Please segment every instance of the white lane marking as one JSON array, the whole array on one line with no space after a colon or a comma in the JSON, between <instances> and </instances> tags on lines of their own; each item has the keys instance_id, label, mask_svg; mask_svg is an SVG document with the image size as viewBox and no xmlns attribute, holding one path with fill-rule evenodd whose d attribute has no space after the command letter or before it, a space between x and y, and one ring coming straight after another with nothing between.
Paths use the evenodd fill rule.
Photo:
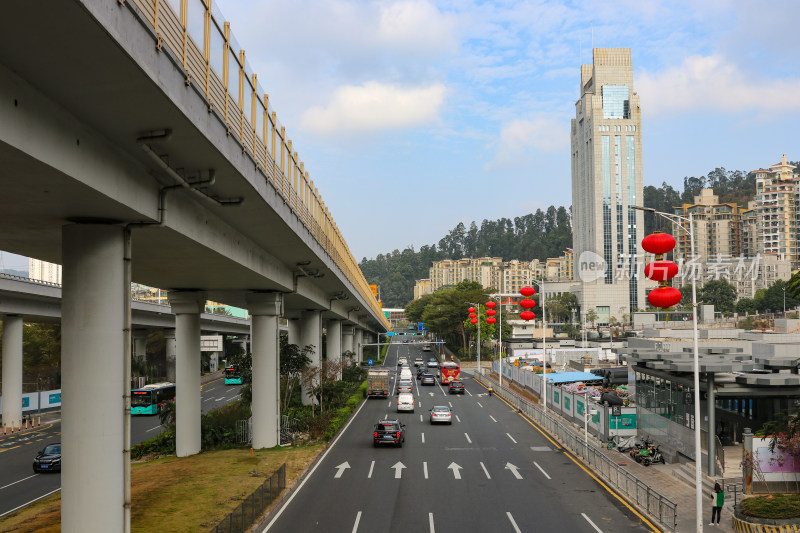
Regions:
<instances>
[{"instance_id":1,"label":"white lane marking","mask_svg":"<svg viewBox=\"0 0 800 533\"><path fill-rule=\"evenodd\" d=\"M483 405L479 402L475 402L482 408L483 408Z\"/></svg>"},{"instance_id":2,"label":"white lane marking","mask_svg":"<svg viewBox=\"0 0 800 533\"><path fill-rule=\"evenodd\" d=\"M372 477L373 470L375 465L375 461L373 460L371 463L370 468L368 474L368 479Z\"/></svg>"},{"instance_id":3,"label":"white lane marking","mask_svg":"<svg viewBox=\"0 0 800 533\"><path fill-rule=\"evenodd\" d=\"M506 433L506 434L512 442L516 444L518 442L508 433Z\"/></svg>"},{"instance_id":4,"label":"white lane marking","mask_svg":"<svg viewBox=\"0 0 800 533\"><path fill-rule=\"evenodd\" d=\"M146 432L150 432L158 429L161 428L160 424L159 426L154 427L150 429L146 430Z\"/></svg>"},{"instance_id":5,"label":"white lane marking","mask_svg":"<svg viewBox=\"0 0 800 533\"><path fill-rule=\"evenodd\" d=\"M40 474L35 474L30 476L29 476L8 484L4 486L0 487L0 490L4 489L11 486L31 478L38 476Z\"/></svg>"},{"instance_id":6,"label":"white lane marking","mask_svg":"<svg viewBox=\"0 0 800 533\"><path fill-rule=\"evenodd\" d=\"M431 513L429 513L429 523L430 533L435 533L434 523L433 518L433 514Z\"/></svg>"},{"instance_id":7,"label":"white lane marking","mask_svg":"<svg viewBox=\"0 0 800 533\"><path fill-rule=\"evenodd\" d=\"M551 479L551 478L539 464L534 461L534 463L533 463L545 476L548 480Z\"/></svg>"},{"instance_id":8,"label":"white lane marking","mask_svg":"<svg viewBox=\"0 0 800 533\"><path fill-rule=\"evenodd\" d=\"M423 431L421 434L421 441L423 445L425 442L425 436Z\"/></svg>"},{"instance_id":9,"label":"white lane marking","mask_svg":"<svg viewBox=\"0 0 800 533\"><path fill-rule=\"evenodd\" d=\"M461 422L459 417L457 416L459 415L455 415L456 418L459 423Z\"/></svg>"},{"instance_id":10,"label":"white lane marking","mask_svg":"<svg viewBox=\"0 0 800 533\"><path fill-rule=\"evenodd\" d=\"M219 397L221 398L216 398L215 401L218 401L225 400L225 397Z\"/></svg>"},{"instance_id":11,"label":"white lane marking","mask_svg":"<svg viewBox=\"0 0 800 533\"><path fill-rule=\"evenodd\" d=\"M487 478L487 479L491 479L491 477L483 462L480 462L481 467L483 470Z\"/></svg>"},{"instance_id":12,"label":"white lane marking","mask_svg":"<svg viewBox=\"0 0 800 533\"><path fill-rule=\"evenodd\" d=\"M452 470L453 472L454 477L456 480L460 480L461 476L460 471L462 467L456 463L452 462L447 468Z\"/></svg>"},{"instance_id":13,"label":"white lane marking","mask_svg":"<svg viewBox=\"0 0 800 533\"><path fill-rule=\"evenodd\" d=\"M510 470L517 480L522 479L522 477L519 473L518 471L518 467L510 463L505 464L505 469Z\"/></svg>"},{"instance_id":14,"label":"white lane marking","mask_svg":"<svg viewBox=\"0 0 800 533\"><path fill-rule=\"evenodd\" d=\"M419 408L423 407L421 405L421 401L418 400L418 407L421 407Z\"/></svg>"},{"instance_id":15,"label":"white lane marking","mask_svg":"<svg viewBox=\"0 0 800 533\"><path fill-rule=\"evenodd\" d=\"M497 422L497 421L491 414L490 417L496 424Z\"/></svg>"},{"instance_id":16,"label":"white lane marking","mask_svg":"<svg viewBox=\"0 0 800 533\"><path fill-rule=\"evenodd\" d=\"M423 462L423 469L424 479L428 479L428 475L427 462Z\"/></svg>"},{"instance_id":17,"label":"white lane marking","mask_svg":"<svg viewBox=\"0 0 800 533\"><path fill-rule=\"evenodd\" d=\"M335 467L337 470L337 472L334 477L336 479L340 478L345 470L350 468L349 462L345 461L345 462Z\"/></svg>"},{"instance_id":18,"label":"white lane marking","mask_svg":"<svg viewBox=\"0 0 800 533\"><path fill-rule=\"evenodd\" d=\"M468 395L469 394L470 396L474 396L468 391L470 390L465 389Z\"/></svg>"},{"instance_id":19,"label":"white lane marking","mask_svg":"<svg viewBox=\"0 0 800 533\"><path fill-rule=\"evenodd\" d=\"M202 401L205 402L213 400L213 398L208 398L204 400Z\"/></svg>"},{"instance_id":20,"label":"white lane marking","mask_svg":"<svg viewBox=\"0 0 800 533\"><path fill-rule=\"evenodd\" d=\"M453 406L451 402L449 400L448 403L451 408L453 408Z\"/></svg>"},{"instance_id":21,"label":"white lane marking","mask_svg":"<svg viewBox=\"0 0 800 533\"><path fill-rule=\"evenodd\" d=\"M405 469L406 467L402 462L398 461L398 462L394 464L391 468L395 470L395 479L401 479L402 473L402 469Z\"/></svg>"},{"instance_id":22,"label":"white lane marking","mask_svg":"<svg viewBox=\"0 0 800 533\"><path fill-rule=\"evenodd\" d=\"M472 442L468 434L466 433L464 433L465 436L467 441L469 442L467 443L472 443Z\"/></svg>"},{"instance_id":23,"label":"white lane marking","mask_svg":"<svg viewBox=\"0 0 800 533\"><path fill-rule=\"evenodd\" d=\"M318 462L314 465L309 473L300 483L297 488L287 499L281 508L277 512L273 518L261 532L264 533L269 530L280 517L282 513L291 502L296 495L300 492L307 480L311 478L318 467L324 460L329 452L333 449L343 434L345 434L351 423L355 420L362 409L368 403L364 401L347 423L339 433L334 441L327 448Z\"/></svg>"},{"instance_id":24,"label":"white lane marking","mask_svg":"<svg viewBox=\"0 0 800 533\"><path fill-rule=\"evenodd\" d=\"M61 490L60 488L54 490L32 500L17 507L2 514L0 514L0 518L16 511L44 498Z\"/></svg>"},{"instance_id":25,"label":"white lane marking","mask_svg":"<svg viewBox=\"0 0 800 533\"><path fill-rule=\"evenodd\" d=\"M389 401L388 406L389 407L391 407L392 403L393 402Z\"/></svg>"},{"instance_id":26,"label":"white lane marking","mask_svg":"<svg viewBox=\"0 0 800 533\"><path fill-rule=\"evenodd\" d=\"M516 533L521 533L521 531L517 525L513 517L510 512L506 512L507 516L510 522Z\"/></svg>"},{"instance_id":27,"label":"white lane marking","mask_svg":"<svg viewBox=\"0 0 800 533\"><path fill-rule=\"evenodd\" d=\"M361 516L362 512L360 510L357 514L356 518L352 531L352 533L356 533L357 531Z\"/></svg>"},{"instance_id":28,"label":"white lane marking","mask_svg":"<svg viewBox=\"0 0 800 533\"><path fill-rule=\"evenodd\" d=\"M238 394L236 395L235 395L227 399L227 401L232 401L238 397L240 397L240 395Z\"/></svg>"},{"instance_id":29,"label":"white lane marking","mask_svg":"<svg viewBox=\"0 0 800 533\"><path fill-rule=\"evenodd\" d=\"M388 419L388 413L384 415L384 419Z\"/></svg>"},{"instance_id":30,"label":"white lane marking","mask_svg":"<svg viewBox=\"0 0 800 533\"><path fill-rule=\"evenodd\" d=\"M581 514L586 521L599 533L603 533L601 529L597 527L594 523L585 513L581 513Z\"/></svg>"},{"instance_id":31,"label":"white lane marking","mask_svg":"<svg viewBox=\"0 0 800 533\"><path fill-rule=\"evenodd\" d=\"M423 416L424 415L420 414L420 422L423 422Z\"/></svg>"}]
</instances>

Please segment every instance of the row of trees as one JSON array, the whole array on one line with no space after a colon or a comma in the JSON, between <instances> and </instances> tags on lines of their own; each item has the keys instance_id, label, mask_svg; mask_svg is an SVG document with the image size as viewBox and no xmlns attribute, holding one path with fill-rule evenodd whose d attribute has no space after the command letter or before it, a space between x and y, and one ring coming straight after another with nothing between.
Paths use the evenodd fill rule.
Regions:
<instances>
[{"instance_id":1,"label":"row of trees","mask_svg":"<svg viewBox=\"0 0 800 533\"><path fill-rule=\"evenodd\" d=\"M781 312L785 309L790 309L800 305L800 295L796 295L790 288L790 282L778 280L768 288L757 290L753 298L744 298L738 299L735 286L724 279L706 281L703 286L697 289L697 303L714 305L716 311L728 314L735 312L739 314L772 313ZM681 288L682 296L681 307L687 310L691 310L691 285L686 285Z\"/></svg>"}]
</instances>

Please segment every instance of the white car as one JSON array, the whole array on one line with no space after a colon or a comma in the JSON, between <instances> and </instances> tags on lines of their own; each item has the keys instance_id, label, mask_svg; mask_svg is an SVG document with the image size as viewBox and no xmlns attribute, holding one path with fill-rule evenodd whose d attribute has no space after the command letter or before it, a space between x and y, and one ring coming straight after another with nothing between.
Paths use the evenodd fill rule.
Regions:
<instances>
[{"instance_id":1,"label":"white car","mask_svg":"<svg viewBox=\"0 0 800 533\"><path fill-rule=\"evenodd\" d=\"M410 393L402 393L398 395L396 404L397 412L406 411L414 412L414 396Z\"/></svg>"},{"instance_id":2,"label":"white car","mask_svg":"<svg viewBox=\"0 0 800 533\"><path fill-rule=\"evenodd\" d=\"M434 406L430 411L430 424L439 423L443 423L452 424L452 414L450 408L447 406Z\"/></svg>"},{"instance_id":3,"label":"white car","mask_svg":"<svg viewBox=\"0 0 800 533\"><path fill-rule=\"evenodd\" d=\"M398 359L398 366L400 367L404 365L408 365L408 362L406 358L402 357Z\"/></svg>"}]
</instances>

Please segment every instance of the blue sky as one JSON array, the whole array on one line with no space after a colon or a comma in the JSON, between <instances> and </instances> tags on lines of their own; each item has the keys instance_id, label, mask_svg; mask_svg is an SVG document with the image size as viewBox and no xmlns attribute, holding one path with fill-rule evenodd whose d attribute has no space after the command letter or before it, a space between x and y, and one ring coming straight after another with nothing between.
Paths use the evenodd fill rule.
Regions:
<instances>
[{"instance_id":1,"label":"blue sky","mask_svg":"<svg viewBox=\"0 0 800 533\"><path fill-rule=\"evenodd\" d=\"M796 132L800 109L800 40L796 35L800 4L794 0L763 2L740 0L667 1L621 0L614 1L328 0L220 0L219 5L258 79L357 260L395 249L434 243L459 222L519 216L550 205L570 206L569 127L579 89L579 63L591 63L591 47L631 47L634 66L634 88L641 96L644 185L681 184L684 175L700 176L720 165L730 170L751 170L778 162L783 152L791 159L800 159Z\"/></svg>"}]
</instances>

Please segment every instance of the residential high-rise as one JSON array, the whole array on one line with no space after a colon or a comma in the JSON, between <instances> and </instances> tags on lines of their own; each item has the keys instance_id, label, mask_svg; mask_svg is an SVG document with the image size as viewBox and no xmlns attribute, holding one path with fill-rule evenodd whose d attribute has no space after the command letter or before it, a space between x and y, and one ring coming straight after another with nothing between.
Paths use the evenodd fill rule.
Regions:
<instances>
[{"instance_id":1,"label":"residential high-rise","mask_svg":"<svg viewBox=\"0 0 800 533\"><path fill-rule=\"evenodd\" d=\"M62 269L61 265L47 262L29 257L29 277L32 279L51 283L60 284L62 283Z\"/></svg>"},{"instance_id":2,"label":"residential high-rise","mask_svg":"<svg viewBox=\"0 0 800 533\"><path fill-rule=\"evenodd\" d=\"M686 217L693 215L695 234L695 254L694 261L704 263L717 258L740 257L743 240L741 233L742 214L737 203L720 203L718 196L713 193L713 189L706 188L701 190L701 194L694 197L694 202L675 209L676 214ZM686 262L692 259L689 235L675 226L672 233L676 240L676 246L674 250L674 258L682 257Z\"/></svg>"},{"instance_id":3,"label":"residential high-rise","mask_svg":"<svg viewBox=\"0 0 800 533\"><path fill-rule=\"evenodd\" d=\"M598 316L597 322L606 324L611 316L618 317L644 307L644 285L638 277L640 269L638 263L642 253L640 242L643 237L643 213L630 207L643 204L641 125L639 97L634 91L631 55L629 48L594 48L592 65L581 65L580 97L576 103L576 116L571 122L571 147L574 270L573 279L581 282L576 293L582 314L594 310Z\"/></svg>"},{"instance_id":4,"label":"residential high-rise","mask_svg":"<svg viewBox=\"0 0 800 533\"><path fill-rule=\"evenodd\" d=\"M790 262L793 271L800 267L798 236L798 220L800 213L798 206L800 199L800 188L794 166L787 163L785 153L781 162L764 169L755 170L756 180L755 206L757 214L756 252L776 254L780 260Z\"/></svg>"}]
</instances>

